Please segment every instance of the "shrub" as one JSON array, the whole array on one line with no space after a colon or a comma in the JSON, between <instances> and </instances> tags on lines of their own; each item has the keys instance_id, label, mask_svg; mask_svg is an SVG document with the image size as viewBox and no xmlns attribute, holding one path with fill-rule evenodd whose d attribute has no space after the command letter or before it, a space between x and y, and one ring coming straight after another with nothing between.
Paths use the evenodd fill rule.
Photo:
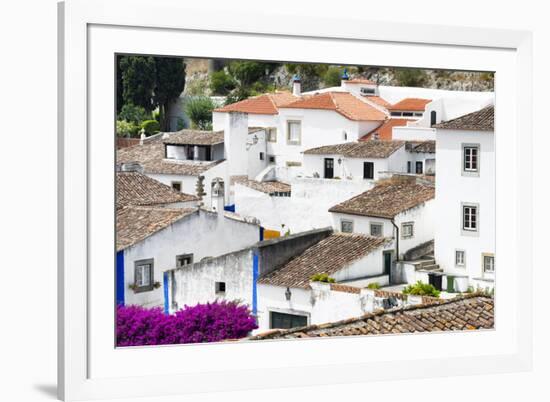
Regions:
<instances>
[{"instance_id":1,"label":"shrub","mask_svg":"<svg viewBox=\"0 0 550 402\"><path fill-rule=\"evenodd\" d=\"M424 71L419 69L398 69L395 73L395 77L399 86L418 87L422 86L426 82L428 77Z\"/></svg>"},{"instance_id":2,"label":"shrub","mask_svg":"<svg viewBox=\"0 0 550 402\"><path fill-rule=\"evenodd\" d=\"M247 336L250 331L257 328L256 321L247 307L236 302L217 301L212 303L198 304L192 307L187 306L173 315L165 315L160 307L149 309L139 306L117 306L116 326L117 346L136 346L193 343L216 342L228 339L237 339Z\"/></svg>"},{"instance_id":3,"label":"shrub","mask_svg":"<svg viewBox=\"0 0 550 402\"><path fill-rule=\"evenodd\" d=\"M160 125L158 121L156 120L146 120L141 123L141 127L145 132L148 136L156 133L160 131Z\"/></svg>"},{"instance_id":4,"label":"shrub","mask_svg":"<svg viewBox=\"0 0 550 402\"><path fill-rule=\"evenodd\" d=\"M314 282L334 283L335 283L335 279L329 276L328 274L324 273L318 273L320 274L315 274L310 277L310 280Z\"/></svg>"},{"instance_id":5,"label":"shrub","mask_svg":"<svg viewBox=\"0 0 550 402\"><path fill-rule=\"evenodd\" d=\"M408 286L404 288L402 292L403 294L412 295L428 296L439 297L440 293L433 285L429 284L422 283L420 280L416 283Z\"/></svg>"},{"instance_id":6,"label":"shrub","mask_svg":"<svg viewBox=\"0 0 550 402\"><path fill-rule=\"evenodd\" d=\"M341 69L337 67L333 66L327 69L322 78L323 82L327 88L328 87L339 86L341 83Z\"/></svg>"},{"instance_id":7,"label":"shrub","mask_svg":"<svg viewBox=\"0 0 550 402\"><path fill-rule=\"evenodd\" d=\"M374 289L372 290L380 289L381 287L379 283L378 282L374 282L367 285L368 290L369 289Z\"/></svg>"},{"instance_id":8,"label":"shrub","mask_svg":"<svg viewBox=\"0 0 550 402\"><path fill-rule=\"evenodd\" d=\"M212 111L215 107L214 102L208 97L196 97L188 101L185 106L185 111L192 123L192 128L203 130L207 130L211 128L212 120Z\"/></svg>"},{"instance_id":9,"label":"shrub","mask_svg":"<svg viewBox=\"0 0 550 402\"><path fill-rule=\"evenodd\" d=\"M140 106L136 106L132 104L125 104L122 108L120 112L117 117L120 120L125 120L129 122L133 123L138 126L140 125L142 121L151 119L151 114L148 113L144 108Z\"/></svg>"},{"instance_id":10,"label":"shrub","mask_svg":"<svg viewBox=\"0 0 550 402\"><path fill-rule=\"evenodd\" d=\"M213 72L210 76L210 81L209 86L212 94L217 95L227 95L236 87L236 83L234 79L228 74L223 70L219 70L221 71Z\"/></svg>"},{"instance_id":11,"label":"shrub","mask_svg":"<svg viewBox=\"0 0 550 402\"><path fill-rule=\"evenodd\" d=\"M139 128L138 126L131 122L125 121L127 120L117 120L116 123L116 132L117 136L124 137L131 137L137 135Z\"/></svg>"}]
</instances>

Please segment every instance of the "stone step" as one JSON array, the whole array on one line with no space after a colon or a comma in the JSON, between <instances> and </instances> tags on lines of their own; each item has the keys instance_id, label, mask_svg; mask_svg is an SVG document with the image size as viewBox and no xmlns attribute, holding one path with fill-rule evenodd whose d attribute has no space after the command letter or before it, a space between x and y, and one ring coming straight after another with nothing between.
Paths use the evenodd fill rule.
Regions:
<instances>
[{"instance_id":1,"label":"stone step","mask_svg":"<svg viewBox=\"0 0 550 402\"><path fill-rule=\"evenodd\" d=\"M434 271L439 269L439 265L437 264L431 264L427 265L424 265L422 268L423 270Z\"/></svg>"},{"instance_id":2,"label":"stone step","mask_svg":"<svg viewBox=\"0 0 550 402\"><path fill-rule=\"evenodd\" d=\"M428 259L421 262L421 268L423 268L427 266L434 265L436 263L435 260L436 259Z\"/></svg>"}]
</instances>

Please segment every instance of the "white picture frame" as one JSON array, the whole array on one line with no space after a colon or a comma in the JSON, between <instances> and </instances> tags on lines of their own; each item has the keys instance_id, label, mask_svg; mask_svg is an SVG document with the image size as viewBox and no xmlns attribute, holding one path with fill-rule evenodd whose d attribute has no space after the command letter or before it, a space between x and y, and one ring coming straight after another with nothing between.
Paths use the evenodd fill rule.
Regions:
<instances>
[{"instance_id":1,"label":"white picture frame","mask_svg":"<svg viewBox=\"0 0 550 402\"><path fill-rule=\"evenodd\" d=\"M295 386L530 370L532 358L531 308L532 244L531 83L532 38L530 32L338 19L328 20L288 15L282 25L280 17L269 13L254 15L239 9L220 15L197 3L192 10L179 0L69 0L59 5L59 324L58 393L62 400L158 396L188 393ZM112 165L95 163L113 157L101 151L106 143L93 133L113 129L114 57L115 52L210 57L255 58L265 60L311 61L436 68L473 69L495 71L496 105L497 225L506 223L506 230L497 230L499 270L495 331L378 337L360 337L307 341L284 341L114 349L114 269L101 263L113 258ZM442 350L449 342L451 336L456 350ZM173 360L190 362L183 367L173 365ZM414 360L414 372L407 366ZM178 38L195 39L181 42Z\"/></svg>"}]
</instances>

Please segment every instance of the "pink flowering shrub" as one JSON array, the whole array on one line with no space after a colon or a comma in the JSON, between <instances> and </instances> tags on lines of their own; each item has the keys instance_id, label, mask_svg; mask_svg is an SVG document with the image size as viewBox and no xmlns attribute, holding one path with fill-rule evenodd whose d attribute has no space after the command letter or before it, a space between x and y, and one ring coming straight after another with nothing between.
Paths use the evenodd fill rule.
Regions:
<instances>
[{"instance_id":1,"label":"pink flowering shrub","mask_svg":"<svg viewBox=\"0 0 550 402\"><path fill-rule=\"evenodd\" d=\"M252 330L257 328L257 324L248 307L234 302L218 301L212 303L200 304L191 307L187 306L173 315L165 315L160 307L149 309L138 306L117 306L116 326L117 346L132 346L215 342L227 339L235 339L245 337Z\"/></svg>"}]
</instances>

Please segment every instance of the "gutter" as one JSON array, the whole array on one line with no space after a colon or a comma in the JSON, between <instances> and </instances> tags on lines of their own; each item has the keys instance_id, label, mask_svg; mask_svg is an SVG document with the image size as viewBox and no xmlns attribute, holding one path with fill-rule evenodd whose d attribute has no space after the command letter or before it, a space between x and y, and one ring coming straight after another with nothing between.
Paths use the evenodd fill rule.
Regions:
<instances>
[{"instance_id":1,"label":"gutter","mask_svg":"<svg viewBox=\"0 0 550 402\"><path fill-rule=\"evenodd\" d=\"M399 228L394 221L394 218L391 218L390 220L396 231L396 243L395 247L396 257L396 261L399 261Z\"/></svg>"}]
</instances>

